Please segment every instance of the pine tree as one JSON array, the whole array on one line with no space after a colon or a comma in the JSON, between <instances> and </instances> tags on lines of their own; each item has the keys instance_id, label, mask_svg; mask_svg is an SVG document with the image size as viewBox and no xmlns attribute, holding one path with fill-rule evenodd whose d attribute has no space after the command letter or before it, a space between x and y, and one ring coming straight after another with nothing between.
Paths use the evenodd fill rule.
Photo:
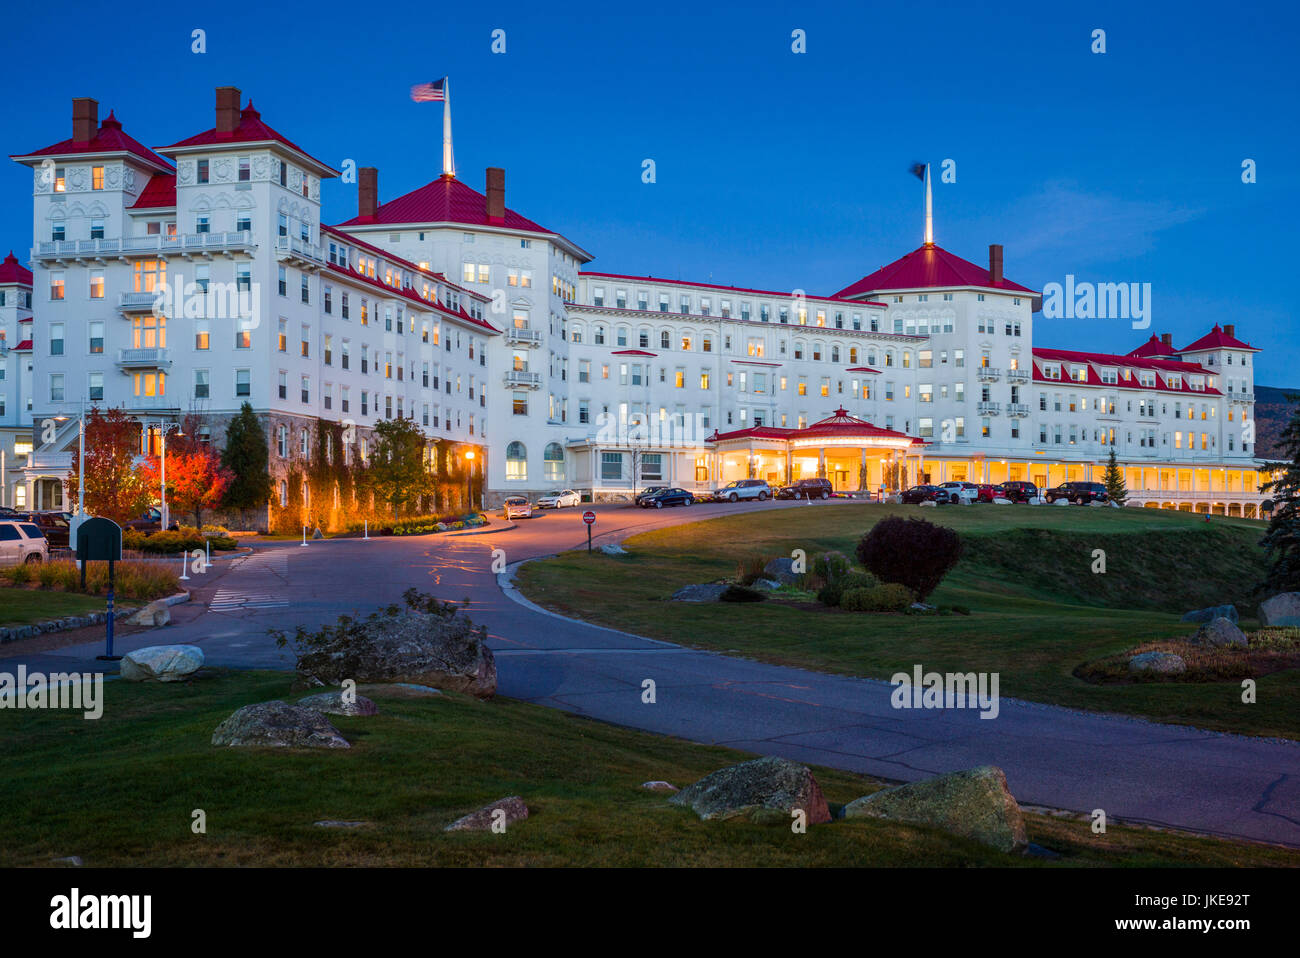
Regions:
<instances>
[{"instance_id":1,"label":"pine tree","mask_svg":"<svg viewBox=\"0 0 1300 958\"><path fill-rule=\"evenodd\" d=\"M1300 591L1300 406L1296 406L1277 444L1290 461L1269 463L1267 467L1270 471L1280 471L1280 475L1262 487L1261 491L1271 495L1274 504L1267 530L1260 544L1265 550L1269 568L1265 579L1258 589L1269 595L1283 592ZM1292 403L1300 402L1300 394L1290 394L1285 398Z\"/></svg>"},{"instance_id":2,"label":"pine tree","mask_svg":"<svg viewBox=\"0 0 1300 958\"><path fill-rule=\"evenodd\" d=\"M271 496L273 484L269 471L269 449L266 435L250 404L244 402L237 416L232 419L227 428L225 447L220 462L233 476L225 494L224 505L245 512L249 509L264 506Z\"/></svg>"},{"instance_id":3,"label":"pine tree","mask_svg":"<svg viewBox=\"0 0 1300 958\"><path fill-rule=\"evenodd\" d=\"M1110 451L1107 466L1103 477L1103 481L1109 498L1120 506L1124 506L1127 496L1127 490L1122 471L1118 465L1115 452L1113 447Z\"/></svg>"}]
</instances>

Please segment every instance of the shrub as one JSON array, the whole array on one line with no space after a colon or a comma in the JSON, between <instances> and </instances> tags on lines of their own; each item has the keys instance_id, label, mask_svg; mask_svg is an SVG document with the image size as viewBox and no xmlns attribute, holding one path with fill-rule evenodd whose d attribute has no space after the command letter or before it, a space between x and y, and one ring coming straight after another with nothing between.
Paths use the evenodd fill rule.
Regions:
<instances>
[{"instance_id":1,"label":"shrub","mask_svg":"<svg viewBox=\"0 0 1300 958\"><path fill-rule=\"evenodd\" d=\"M229 530L225 527L213 524L203 524L201 532L205 537L229 538Z\"/></svg>"},{"instance_id":2,"label":"shrub","mask_svg":"<svg viewBox=\"0 0 1300 958\"><path fill-rule=\"evenodd\" d=\"M79 584L79 573L74 563L68 560L42 562L36 571L35 577L42 589L59 589L64 590L75 589Z\"/></svg>"},{"instance_id":3,"label":"shrub","mask_svg":"<svg viewBox=\"0 0 1300 958\"><path fill-rule=\"evenodd\" d=\"M841 598L840 606L847 611L872 612L903 612L910 606L913 600L912 593L904 586L894 583L883 583L870 588L857 588L845 590Z\"/></svg>"},{"instance_id":4,"label":"shrub","mask_svg":"<svg viewBox=\"0 0 1300 958\"><path fill-rule=\"evenodd\" d=\"M758 579L765 576L764 570L768 560L762 554L752 554L738 561L736 579L740 584L748 586Z\"/></svg>"},{"instance_id":5,"label":"shrub","mask_svg":"<svg viewBox=\"0 0 1300 958\"><path fill-rule=\"evenodd\" d=\"M116 597L123 600L148 600L174 594L181 591L176 571L171 563L126 560L115 564L114 589ZM72 559L46 561L38 567L20 565L0 570L0 576L18 587L37 581L41 587L81 593L80 573ZM106 595L108 588L108 563L96 561L88 564L86 595Z\"/></svg>"},{"instance_id":6,"label":"shrub","mask_svg":"<svg viewBox=\"0 0 1300 958\"><path fill-rule=\"evenodd\" d=\"M17 586L25 585L32 580L33 576L32 567L25 563L8 568L2 570L4 576L12 583Z\"/></svg>"},{"instance_id":7,"label":"shrub","mask_svg":"<svg viewBox=\"0 0 1300 958\"><path fill-rule=\"evenodd\" d=\"M815 557L812 564L811 573L828 584L832 583L849 573L850 565L848 558L841 553L832 551L820 554Z\"/></svg>"},{"instance_id":8,"label":"shrub","mask_svg":"<svg viewBox=\"0 0 1300 958\"><path fill-rule=\"evenodd\" d=\"M851 571L825 585L818 593L818 601L825 605L833 607L840 605L844 592L854 589L871 589L878 584L877 579L869 573L857 571Z\"/></svg>"},{"instance_id":9,"label":"shrub","mask_svg":"<svg viewBox=\"0 0 1300 958\"><path fill-rule=\"evenodd\" d=\"M858 543L856 551L862 565L884 582L900 584L913 592L918 602L929 596L962 556L962 542L954 530L915 518L890 517L877 523Z\"/></svg>"},{"instance_id":10,"label":"shrub","mask_svg":"<svg viewBox=\"0 0 1300 958\"><path fill-rule=\"evenodd\" d=\"M730 602L760 602L766 598L762 592L744 586L731 584L719 596L719 601Z\"/></svg>"}]
</instances>

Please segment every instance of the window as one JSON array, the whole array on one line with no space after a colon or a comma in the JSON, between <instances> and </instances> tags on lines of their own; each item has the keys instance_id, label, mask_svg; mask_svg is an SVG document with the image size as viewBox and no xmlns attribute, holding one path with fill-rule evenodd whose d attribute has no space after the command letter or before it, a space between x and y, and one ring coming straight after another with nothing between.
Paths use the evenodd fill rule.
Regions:
<instances>
[{"instance_id":1,"label":"window","mask_svg":"<svg viewBox=\"0 0 1300 958\"><path fill-rule=\"evenodd\" d=\"M527 470L526 449L523 443L517 441L513 441L507 445L506 454L506 479L516 481L527 481Z\"/></svg>"},{"instance_id":2,"label":"window","mask_svg":"<svg viewBox=\"0 0 1300 958\"><path fill-rule=\"evenodd\" d=\"M89 352L92 354L102 354L104 351L104 345L105 325L104 321L92 321L88 323L89 341Z\"/></svg>"},{"instance_id":3,"label":"window","mask_svg":"<svg viewBox=\"0 0 1300 958\"><path fill-rule=\"evenodd\" d=\"M548 481L560 482L565 478L564 456L563 447L558 443L552 442L545 447L544 456L544 478Z\"/></svg>"},{"instance_id":4,"label":"window","mask_svg":"<svg viewBox=\"0 0 1300 958\"><path fill-rule=\"evenodd\" d=\"M601 479L617 481L623 479L623 452L601 452Z\"/></svg>"},{"instance_id":5,"label":"window","mask_svg":"<svg viewBox=\"0 0 1300 958\"><path fill-rule=\"evenodd\" d=\"M50 402L64 402L64 385L65 379L64 374L50 374Z\"/></svg>"},{"instance_id":6,"label":"window","mask_svg":"<svg viewBox=\"0 0 1300 958\"><path fill-rule=\"evenodd\" d=\"M209 183L210 175L210 161L207 159L201 159L197 161L197 169L196 182L200 184L205 184Z\"/></svg>"},{"instance_id":7,"label":"window","mask_svg":"<svg viewBox=\"0 0 1300 958\"><path fill-rule=\"evenodd\" d=\"M103 372L90 372L88 378L88 399L93 402L96 401L102 401L104 397L103 388Z\"/></svg>"},{"instance_id":8,"label":"window","mask_svg":"<svg viewBox=\"0 0 1300 958\"><path fill-rule=\"evenodd\" d=\"M251 394L251 370L247 369L237 369L235 377L235 393L236 397L249 397Z\"/></svg>"},{"instance_id":9,"label":"window","mask_svg":"<svg viewBox=\"0 0 1300 958\"><path fill-rule=\"evenodd\" d=\"M209 370L205 369L194 369L194 397L197 399L205 399L209 398Z\"/></svg>"},{"instance_id":10,"label":"window","mask_svg":"<svg viewBox=\"0 0 1300 958\"><path fill-rule=\"evenodd\" d=\"M104 166L94 166L92 169L92 190L104 190Z\"/></svg>"},{"instance_id":11,"label":"window","mask_svg":"<svg viewBox=\"0 0 1300 958\"><path fill-rule=\"evenodd\" d=\"M61 271L50 271L50 299L55 301L64 299L65 285L65 274Z\"/></svg>"},{"instance_id":12,"label":"window","mask_svg":"<svg viewBox=\"0 0 1300 958\"><path fill-rule=\"evenodd\" d=\"M53 323L49 325L50 335L50 356L58 356L64 354L64 323Z\"/></svg>"}]
</instances>

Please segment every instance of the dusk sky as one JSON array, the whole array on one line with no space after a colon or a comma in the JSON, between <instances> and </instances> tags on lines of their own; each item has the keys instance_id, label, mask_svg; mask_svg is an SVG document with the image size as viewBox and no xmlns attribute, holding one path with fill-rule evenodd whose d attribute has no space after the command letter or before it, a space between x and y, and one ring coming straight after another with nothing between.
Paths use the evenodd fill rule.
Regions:
<instances>
[{"instance_id":1,"label":"dusk sky","mask_svg":"<svg viewBox=\"0 0 1300 958\"><path fill-rule=\"evenodd\" d=\"M591 6L320 3L283 9L165 9L108 16L102 4L18 5L8 13L10 37L58 34L58 45L10 43L2 68L7 97L4 153L23 154L70 136L70 98L92 95L146 146L161 146L213 126L213 87L237 85L270 125L325 162L378 166L381 202L419 186L439 173L441 108L409 100L410 85L449 75L458 173L479 191L489 164L506 168L506 204L591 251L592 269L829 295L916 247L922 240L922 188L907 170L917 160L935 164L935 241L981 265L989 243L1004 243L1007 277L1035 289L1066 279L1151 283L1153 320L1149 330L1132 330L1129 320L1036 320L1035 345L1123 352L1166 330L1181 347L1217 322L1236 323L1238 336L1262 348L1256 383L1300 387L1295 365L1298 166L1296 8L1288 4L878 4L848 12L820 4L640 4L613 11ZM32 242L29 170L11 163L0 169L0 245L28 261ZM329 181L324 190L327 223L355 214L356 185ZM207 53L192 54L190 30L207 30ZM939 183L938 166L954 159L957 183ZM1256 160L1258 183L1242 184L1242 161ZM490 52L492 30L506 31L506 53ZM807 53L790 51L794 29L806 30ZM642 161L655 160L657 183L642 183ZM1090 52L1096 28L1106 30L1106 53Z\"/></svg>"}]
</instances>

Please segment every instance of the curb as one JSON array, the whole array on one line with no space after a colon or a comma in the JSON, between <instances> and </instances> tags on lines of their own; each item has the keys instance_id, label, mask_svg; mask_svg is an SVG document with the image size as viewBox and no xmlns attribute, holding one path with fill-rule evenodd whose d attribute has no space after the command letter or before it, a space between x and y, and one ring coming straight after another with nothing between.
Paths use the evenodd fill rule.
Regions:
<instances>
[{"instance_id":1,"label":"curb","mask_svg":"<svg viewBox=\"0 0 1300 958\"><path fill-rule=\"evenodd\" d=\"M517 524L513 523L497 528L492 528L467 532L445 533L451 537L456 537L488 534L512 530L517 528Z\"/></svg>"}]
</instances>

